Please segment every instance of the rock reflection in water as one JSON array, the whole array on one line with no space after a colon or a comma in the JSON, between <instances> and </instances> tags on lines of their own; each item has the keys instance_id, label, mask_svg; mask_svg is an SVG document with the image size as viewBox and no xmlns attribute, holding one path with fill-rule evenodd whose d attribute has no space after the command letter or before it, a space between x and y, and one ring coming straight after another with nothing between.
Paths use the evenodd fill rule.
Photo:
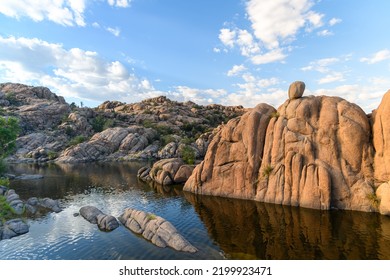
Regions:
<instances>
[{"instance_id":1,"label":"rock reflection in water","mask_svg":"<svg viewBox=\"0 0 390 280\"><path fill-rule=\"evenodd\" d=\"M229 258L238 259L369 259L390 259L390 218L373 213L368 213L348 211L323 211L246 201L205 196L197 196L190 193L184 192L186 198L194 207L207 229L211 238L215 240Z\"/></svg>"}]
</instances>

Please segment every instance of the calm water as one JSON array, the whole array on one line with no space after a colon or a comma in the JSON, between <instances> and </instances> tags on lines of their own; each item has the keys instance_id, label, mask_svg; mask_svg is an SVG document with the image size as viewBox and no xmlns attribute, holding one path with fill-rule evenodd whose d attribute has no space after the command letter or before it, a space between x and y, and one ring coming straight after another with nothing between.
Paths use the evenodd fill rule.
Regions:
<instances>
[{"instance_id":1,"label":"calm water","mask_svg":"<svg viewBox=\"0 0 390 280\"><path fill-rule=\"evenodd\" d=\"M199 197L182 191L180 186L172 188L154 188L137 180L136 171L146 163L123 163L119 164L40 165L11 165L10 172L17 174L27 173L45 175L43 180L13 181L11 185L24 200L32 196L58 198L65 209L59 213L51 213L38 217L26 219L31 228L29 233L9 240L0 241L0 259L245 259L390 259L390 218L371 213L366 213L347 211L335 211L327 212L246 201L211 197ZM97 226L89 223L80 216L73 216L84 205L93 205L110 215L119 216L125 208L131 207L152 212L169 220L185 238L198 248L199 252L193 254L178 252L169 248L159 248L121 226L112 232L103 232L98 230Z\"/></svg>"}]
</instances>

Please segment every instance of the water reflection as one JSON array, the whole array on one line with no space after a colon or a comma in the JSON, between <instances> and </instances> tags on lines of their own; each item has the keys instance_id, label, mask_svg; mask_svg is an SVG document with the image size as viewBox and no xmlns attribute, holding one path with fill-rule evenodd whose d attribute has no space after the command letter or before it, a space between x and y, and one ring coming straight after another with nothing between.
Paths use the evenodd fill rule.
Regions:
<instances>
[{"instance_id":1,"label":"water reflection","mask_svg":"<svg viewBox=\"0 0 390 280\"><path fill-rule=\"evenodd\" d=\"M137 171L145 162L101 164L95 163L71 165L11 165L9 172L18 175L24 173L44 175L42 180L12 181L11 185L24 200L32 196L60 199L64 208L61 213L51 213L28 220L30 227L30 233L8 240L0 240L0 259L219 259L223 258L242 259L390 259L390 218L371 213L344 211L322 211L208 196L197 196L183 191L181 186L168 187L140 182L136 176ZM87 222L81 217L72 216L84 205L96 206L104 212L118 217L126 207L130 207L152 212L169 220L200 252L193 254L184 254L168 248L159 248L123 227L109 233L99 231L96 226Z\"/></svg>"},{"instance_id":2,"label":"water reflection","mask_svg":"<svg viewBox=\"0 0 390 280\"><path fill-rule=\"evenodd\" d=\"M253 202L193 195L185 192L185 197L192 203L208 231L210 236L214 239L229 258L238 259L383 259L390 259L390 218L371 213L344 211L322 211Z\"/></svg>"}]
</instances>

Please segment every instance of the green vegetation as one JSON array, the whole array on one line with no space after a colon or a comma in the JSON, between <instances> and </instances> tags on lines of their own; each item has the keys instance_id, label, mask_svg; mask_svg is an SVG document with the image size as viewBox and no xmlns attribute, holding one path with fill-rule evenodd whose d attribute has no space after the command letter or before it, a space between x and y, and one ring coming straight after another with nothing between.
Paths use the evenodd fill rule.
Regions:
<instances>
[{"instance_id":1,"label":"green vegetation","mask_svg":"<svg viewBox=\"0 0 390 280\"><path fill-rule=\"evenodd\" d=\"M10 187L9 186L10 182L8 178L0 178L0 186Z\"/></svg>"},{"instance_id":2,"label":"green vegetation","mask_svg":"<svg viewBox=\"0 0 390 280\"><path fill-rule=\"evenodd\" d=\"M85 142L87 139L88 138L82 135L78 135L80 136L77 136L70 140L70 143L69 141L68 146L72 146Z\"/></svg>"},{"instance_id":3,"label":"green vegetation","mask_svg":"<svg viewBox=\"0 0 390 280\"><path fill-rule=\"evenodd\" d=\"M58 157L58 154L57 153L53 151L50 151L47 153L48 157L49 160L53 160Z\"/></svg>"},{"instance_id":4,"label":"green vegetation","mask_svg":"<svg viewBox=\"0 0 390 280\"><path fill-rule=\"evenodd\" d=\"M194 164L195 162L195 156L196 158L195 151L190 147L192 146L187 145L182 149L181 154L181 156L184 162L188 164Z\"/></svg>"},{"instance_id":5,"label":"green vegetation","mask_svg":"<svg viewBox=\"0 0 390 280\"><path fill-rule=\"evenodd\" d=\"M5 165L3 161L4 158L13 152L16 146L16 139L20 131L19 120L13 117L0 117L0 174L4 173L5 169Z\"/></svg>"},{"instance_id":6,"label":"green vegetation","mask_svg":"<svg viewBox=\"0 0 390 280\"><path fill-rule=\"evenodd\" d=\"M280 115L281 114L277 111L275 111L271 113L270 118L276 118L277 119Z\"/></svg>"},{"instance_id":7,"label":"green vegetation","mask_svg":"<svg viewBox=\"0 0 390 280\"><path fill-rule=\"evenodd\" d=\"M91 124L94 131L96 132L100 132L115 125L115 121L112 119L108 119L101 115L98 115L98 116L94 118Z\"/></svg>"},{"instance_id":8,"label":"green vegetation","mask_svg":"<svg viewBox=\"0 0 390 280\"><path fill-rule=\"evenodd\" d=\"M20 103L16 96L17 95L13 92L9 92L11 93L7 93L5 97L6 99L10 104L10 105L15 106L21 105L20 104Z\"/></svg>"},{"instance_id":9,"label":"green vegetation","mask_svg":"<svg viewBox=\"0 0 390 280\"><path fill-rule=\"evenodd\" d=\"M158 217L157 216L151 213L148 213L146 217L148 220L154 220Z\"/></svg>"},{"instance_id":10,"label":"green vegetation","mask_svg":"<svg viewBox=\"0 0 390 280\"><path fill-rule=\"evenodd\" d=\"M176 138L171 135L165 135L161 137L162 146L164 146L172 142L175 142Z\"/></svg>"},{"instance_id":11,"label":"green vegetation","mask_svg":"<svg viewBox=\"0 0 390 280\"><path fill-rule=\"evenodd\" d=\"M378 209L380 204L380 200L376 195L375 193L368 193L370 194L366 194L368 195L366 196L369 201L370 201L372 206L376 209Z\"/></svg>"},{"instance_id":12,"label":"green vegetation","mask_svg":"<svg viewBox=\"0 0 390 280\"><path fill-rule=\"evenodd\" d=\"M103 131L103 129L105 122L106 121L104 117L100 115L98 115L98 116L94 118L91 125L92 125L92 127L95 132L99 132Z\"/></svg>"},{"instance_id":13,"label":"green vegetation","mask_svg":"<svg viewBox=\"0 0 390 280\"><path fill-rule=\"evenodd\" d=\"M272 171L273 171L274 167L270 166L272 165L267 165L264 169L262 173L262 176L266 178L268 178Z\"/></svg>"}]
</instances>

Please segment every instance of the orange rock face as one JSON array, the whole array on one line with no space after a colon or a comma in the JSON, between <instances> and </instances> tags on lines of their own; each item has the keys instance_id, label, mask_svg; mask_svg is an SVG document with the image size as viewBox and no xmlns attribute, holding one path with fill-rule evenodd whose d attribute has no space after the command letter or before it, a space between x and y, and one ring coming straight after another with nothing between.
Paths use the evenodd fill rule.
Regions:
<instances>
[{"instance_id":1,"label":"orange rock face","mask_svg":"<svg viewBox=\"0 0 390 280\"><path fill-rule=\"evenodd\" d=\"M185 185L184 190L200 194L249 199L265 202L326 210L332 208L366 211L377 211L377 207L370 197L375 196L374 188L373 167L374 152L371 140L371 129L368 118L361 108L338 97L311 96L288 100L276 110L265 104L261 104L241 117L229 121L214 138L207 151L204 161L198 165Z\"/></svg>"}]
</instances>

